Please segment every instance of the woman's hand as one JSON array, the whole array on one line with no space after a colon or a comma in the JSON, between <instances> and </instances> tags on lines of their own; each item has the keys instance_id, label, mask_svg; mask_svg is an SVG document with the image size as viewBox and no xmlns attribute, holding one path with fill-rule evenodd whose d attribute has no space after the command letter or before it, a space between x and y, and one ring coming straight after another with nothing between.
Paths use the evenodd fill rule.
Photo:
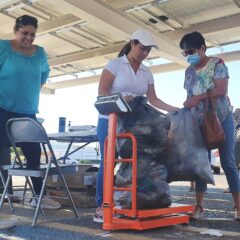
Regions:
<instances>
[{"instance_id":1,"label":"woman's hand","mask_svg":"<svg viewBox=\"0 0 240 240\"><path fill-rule=\"evenodd\" d=\"M133 100L134 97L131 95L126 95L128 96L124 96L124 98L127 102Z\"/></svg>"},{"instance_id":2,"label":"woman's hand","mask_svg":"<svg viewBox=\"0 0 240 240\"><path fill-rule=\"evenodd\" d=\"M179 109L178 107L171 106L168 110L169 113L177 112Z\"/></svg>"},{"instance_id":3,"label":"woman's hand","mask_svg":"<svg viewBox=\"0 0 240 240\"><path fill-rule=\"evenodd\" d=\"M199 101L197 97L198 96L194 96L190 97L185 101L183 105L185 105L183 106L189 108L196 107L198 105Z\"/></svg>"}]
</instances>

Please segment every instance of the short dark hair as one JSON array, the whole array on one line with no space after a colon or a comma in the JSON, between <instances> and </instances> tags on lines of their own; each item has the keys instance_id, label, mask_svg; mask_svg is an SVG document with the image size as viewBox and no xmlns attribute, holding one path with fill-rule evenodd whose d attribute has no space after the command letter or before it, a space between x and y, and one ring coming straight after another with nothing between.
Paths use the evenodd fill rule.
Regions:
<instances>
[{"instance_id":1,"label":"short dark hair","mask_svg":"<svg viewBox=\"0 0 240 240\"><path fill-rule=\"evenodd\" d=\"M181 40L179 45L181 49L192 49L190 48L200 49L202 45L204 45L206 50L206 45L205 40L201 33L194 31L194 32L184 35Z\"/></svg>"},{"instance_id":2,"label":"short dark hair","mask_svg":"<svg viewBox=\"0 0 240 240\"><path fill-rule=\"evenodd\" d=\"M123 56L124 55L128 55L128 54L131 50L131 42L133 41L134 45L136 45L140 43L138 40L134 40L130 40L127 44L125 44L123 48L119 51L118 56L119 57Z\"/></svg>"},{"instance_id":3,"label":"short dark hair","mask_svg":"<svg viewBox=\"0 0 240 240\"><path fill-rule=\"evenodd\" d=\"M18 30L19 30L19 28L30 25L31 26L32 26L37 29L38 27L38 22L37 18L27 15L25 15L18 17L16 20L15 25L15 29Z\"/></svg>"}]
</instances>

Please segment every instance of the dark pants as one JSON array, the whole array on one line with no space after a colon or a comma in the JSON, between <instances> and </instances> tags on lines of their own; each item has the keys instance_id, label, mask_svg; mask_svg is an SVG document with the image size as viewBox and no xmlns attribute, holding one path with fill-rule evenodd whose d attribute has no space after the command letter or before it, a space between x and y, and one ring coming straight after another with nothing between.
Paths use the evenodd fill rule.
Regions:
<instances>
[{"instance_id":1,"label":"dark pants","mask_svg":"<svg viewBox=\"0 0 240 240\"><path fill-rule=\"evenodd\" d=\"M1 163L0 165L9 165L11 164L10 159L10 147L4 147L0 153L0 159ZM3 169L1 173L4 179L5 180L6 180L8 175L7 171L3 171ZM12 193L12 183L10 178L10 182L8 191L11 195ZM4 188L3 189L3 184L1 180L0 183L0 193L2 193Z\"/></svg>"},{"instance_id":2,"label":"dark pants","mask_svg":"<svg viewBox=\"0 0 240 240\"><path fill-rule=\"evenodd\" d=\"M0 109L0 153L2 153L4 148L5 147L10 146L10 144L6 131L6 124L9 119L14 118L28 117L36 120L36 118L35 114L31 115L25 114L16 113L7 111L1 108ZM26 159L27 167L27 168L31 169L35 169L39 168L40 164L41 148L39 143L22 143L17 145L20 147ZM41 190L42 184L42 178L40 178L32 177L31 180L35 191L37 195L39 195ZM5 164L1 158L0 161L0 165L4 165Z\"/></svg>"}]
</instances>

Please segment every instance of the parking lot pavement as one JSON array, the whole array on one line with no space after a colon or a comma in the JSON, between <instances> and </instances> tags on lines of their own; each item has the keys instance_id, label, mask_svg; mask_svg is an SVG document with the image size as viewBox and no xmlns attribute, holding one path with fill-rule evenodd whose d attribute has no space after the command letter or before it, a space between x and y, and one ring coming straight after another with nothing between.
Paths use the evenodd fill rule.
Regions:
<instances>
[{"instance_id":1,"label":"parking lot pavement","mask_svg":"<svg viewBox=\"0 0 240 240\"><path fill-rule=\"evenodd\" d=\"M49 239L73 240L78 239L84 240L91 239L144 240L163 239L189 240L216 239L218 234L223 235L220 239L240 239L240 222L233 219L233 208L230 194L223 193L227 185L224 174L215 176L216 186L210 186L207 193L202 218L196 221L192 221L187 225L180 225L142 231L125 230L123 231L104 231L100 225L93 222L94 209L78 208L81 220L75 220L70 212L65 210L51 211L47 211L45 216L40 216L40 222L34 229L30 225L32 214L32 209L24 208L19 204L12 216L6 206L1 212L1 216L8 220L7 216L11 217L11 219L18 220L17 226L4 230L0 230L0 239L9 239L13 240L32 239L36 240ZM194 192L188 192L189 182L175 182L170 184L173 201L179 203L194 204Z\"/></svg>"}]
</instances>

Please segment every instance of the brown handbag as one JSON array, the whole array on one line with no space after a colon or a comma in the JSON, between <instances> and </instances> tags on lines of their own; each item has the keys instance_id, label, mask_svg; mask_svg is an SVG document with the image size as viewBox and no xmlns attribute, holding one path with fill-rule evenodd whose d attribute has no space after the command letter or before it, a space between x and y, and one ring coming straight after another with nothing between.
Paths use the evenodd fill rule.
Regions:
<instances>
[{"instance_id":1,"label":"brown handbag","mask_svg":"<svg viewBox=\"0 0 240 240\"><path fill-rule=\"evenodd\" d=\"M215 110L216 104L215 99L211 96L207 96L206 101L205 110L202 123L200 126L204 141L207 148L209 150L217 148L223 144L225 140L225 136L224 131L216 113L216 108Z\"/></svg>"}]
</instances>

